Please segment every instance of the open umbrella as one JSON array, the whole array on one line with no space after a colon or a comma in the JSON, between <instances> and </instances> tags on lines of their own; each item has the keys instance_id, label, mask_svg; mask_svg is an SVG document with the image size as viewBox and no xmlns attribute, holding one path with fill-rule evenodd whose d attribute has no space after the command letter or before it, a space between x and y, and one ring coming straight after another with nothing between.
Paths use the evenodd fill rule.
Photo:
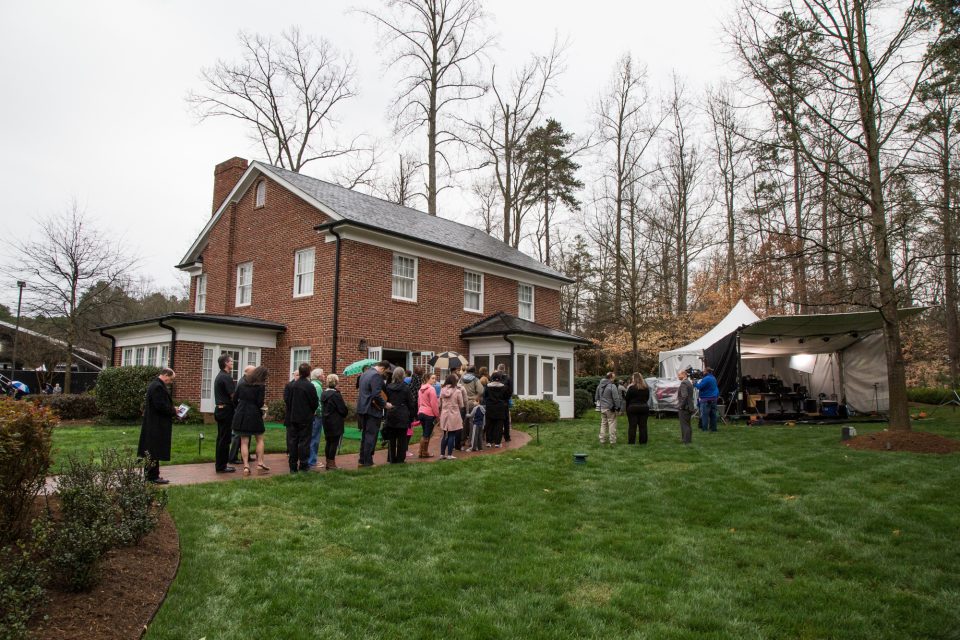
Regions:
<instances>
[{"instance_id":1,"label":"open umbrella","mask_svg":"<svg viewBox=\"0 0 960 640\"><path fill-rule=\"evenodd\" d=\"M346 367L342 375L349 376L361 373L364 367L377 364L379 360L367 358L355 362Z\"/></svg>"},{"instance_id":2,"label":"open umbrella","mask_svg":"<svg viewBox=\"0 0 960 640\"><path fill-rule=\"evenodd\" d=\"M23 382L14 380L11 384L12 387L18 391L24 394L29 394L30 390L28 386Z\"/></svg>"},{"instance_id":3,"label":"open umbrella","mask_svg":"<svg viewBox=\"0 0 960 640\"><path fill-rule=\"evenodd\" d=\"M428 364L436 369L444 369L449 371L453 371L459 369L467 364L467 358L456 352L448 351L434 356L429 360Z\"/></svg>"}]
</instances>

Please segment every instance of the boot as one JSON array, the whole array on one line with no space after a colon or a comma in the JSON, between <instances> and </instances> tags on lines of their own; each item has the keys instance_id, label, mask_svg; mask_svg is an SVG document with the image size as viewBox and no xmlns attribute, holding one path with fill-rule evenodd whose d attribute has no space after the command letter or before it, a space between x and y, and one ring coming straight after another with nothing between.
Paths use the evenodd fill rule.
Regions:
<instances>
[{"instance_id":1,"label":"boot","mask_svg":"<svg viewBox=\"0 0 960 640\"><path fill-rule=\"evenodd\" d=\"M422 437L420 443L419 458L425 458L434 457L428 452L429 444L429 439Z\"/></svg>"},{"instance_id":2,"label":"boot","mask_svg":"<svg viewBox=\"0 0 960 640\"><path fill-rule=\"evenodd\" d=\"M326 469L329 470L334 470L338 469L336 464L335 459L329 459L329 457L326 461Z\"/></svg>"}]
</instances>

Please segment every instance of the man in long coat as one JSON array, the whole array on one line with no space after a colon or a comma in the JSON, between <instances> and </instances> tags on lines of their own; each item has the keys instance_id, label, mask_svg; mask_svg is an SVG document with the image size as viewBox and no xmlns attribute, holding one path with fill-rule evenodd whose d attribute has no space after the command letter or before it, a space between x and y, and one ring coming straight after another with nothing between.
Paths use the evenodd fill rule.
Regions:
<instances>
[{"instance_id":1,"label":"man in long coat","mask_svg":"<svg viewBox=\"0 0 960 640\"><path fill-rule=\"evenodd\" d=\"M149 384L145 397L144 412L138 446L138 457L149 459L145 467L145 475L147 480L156 484L169 484L168 480L161 478L159 470L161 460L169 461L171 456L172 422L176 414L171 395L167 387L175 377L175 372L169 368L164 368L155 380Z\"/></svg>"}]
</instances>

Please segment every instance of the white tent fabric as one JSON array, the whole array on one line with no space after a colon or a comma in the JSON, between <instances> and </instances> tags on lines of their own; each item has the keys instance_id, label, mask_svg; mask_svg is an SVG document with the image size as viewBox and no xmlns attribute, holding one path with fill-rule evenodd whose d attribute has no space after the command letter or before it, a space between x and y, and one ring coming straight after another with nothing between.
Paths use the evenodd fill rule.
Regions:
<instances>
[{"instance_id":1,"label":"white tent fabric","mask_svg":"<svg viewBox=\"0 0 960 640\"><path fill-rule=\"evenodd\" d=\"M668 351L659 352L660 372L660 378L674 378L679 371L690 366L698 369L703 367L703 351L742 326L754 324L761 319L748 307L744 301L740 300L728 314L718 324L705 334L687 345Z\"/></svg>"}]
</instances>

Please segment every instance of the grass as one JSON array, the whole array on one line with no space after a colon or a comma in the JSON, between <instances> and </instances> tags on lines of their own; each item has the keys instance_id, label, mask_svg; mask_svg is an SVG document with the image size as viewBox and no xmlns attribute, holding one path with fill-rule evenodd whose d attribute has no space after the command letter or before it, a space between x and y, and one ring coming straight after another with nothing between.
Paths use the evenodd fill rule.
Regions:
<instances>
[{"instance_id":1,"label":"grass","mask_svg":"<svg viewBox=\"0 0 960 640\"><path fill-rule=\"evenodd\" d=\"M146 636L149 640L252 637L293 639L322 638L957 638L960 627L960 457L853 451L839 445L839 427L728 427L713 435L695 431L693 447L681 447L675 420L652 421L648 447L598 446L596 418L540 428L541 441L517 451L472 460L174 488L170 490L170 507L179 528L182 557L179 573ZM960 436L959 415L945 412L922 427L946 435ZM588 452L588 465L572 465L572 452Z\"/></svg>"},{"instance_id":2,"label":"grass","mask_svg":"<svg viewBox=\"0 0 960 640\"><path fill-rule=\"evenodd\" d=\"M96 455L99 451L110 448L136 450L140 431L140 424L120 426L86 425L57 427L53 433L53 466L51 473L59 473L68 455ZM217 424L204 425L174 425L171 447L171 464L214 462ZM267 428L265 435L265 449L267 453L281 453L286 451L285 428ZM341 453L356 453L359 449L357 441L344 439ZM199 433L205 435L198 452ZM321 437L321 456L324 441Z\"/></svg>"}]
</instances>

